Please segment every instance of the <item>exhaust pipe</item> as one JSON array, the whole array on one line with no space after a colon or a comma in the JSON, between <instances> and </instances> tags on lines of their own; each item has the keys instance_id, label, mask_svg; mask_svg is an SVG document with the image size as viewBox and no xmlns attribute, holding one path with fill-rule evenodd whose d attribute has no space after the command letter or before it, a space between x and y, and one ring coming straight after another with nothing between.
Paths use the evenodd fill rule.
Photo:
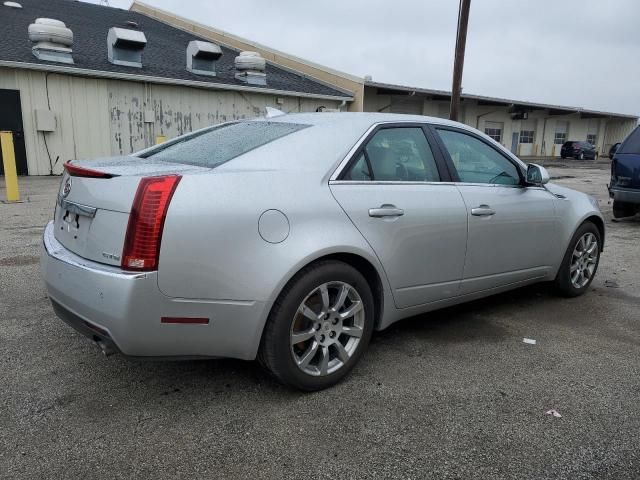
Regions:
<instances>
[{"instance_id":1,"label":"exhaust pipe","mask_svg":"<svg viewBox=\"0 0 640 480\"><path fill-rule=\"evenodd\" d=\"M94 341L101 350L104 356L107 357L112 355L116 353L116 351L109 345L102 340L99 339Z\"/></svg>"}]
</instances>

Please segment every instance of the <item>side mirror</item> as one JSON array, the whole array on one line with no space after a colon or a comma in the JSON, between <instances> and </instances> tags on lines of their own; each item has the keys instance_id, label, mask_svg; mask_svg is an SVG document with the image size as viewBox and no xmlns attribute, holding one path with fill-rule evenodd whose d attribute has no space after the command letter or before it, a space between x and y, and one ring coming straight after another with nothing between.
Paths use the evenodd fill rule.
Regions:
<instances>
[{"instance_id":1,"label":"side mirror","mask_svg":"<svg viewBox=\"0 0 640 480\"><path fill-rule=\"evenodd\" d=\"M537 164L528 164L527 172L526 177L527 184L541 186L549 182L550 178L548 171L543 167Z\"/></svg>"}]
</instances>

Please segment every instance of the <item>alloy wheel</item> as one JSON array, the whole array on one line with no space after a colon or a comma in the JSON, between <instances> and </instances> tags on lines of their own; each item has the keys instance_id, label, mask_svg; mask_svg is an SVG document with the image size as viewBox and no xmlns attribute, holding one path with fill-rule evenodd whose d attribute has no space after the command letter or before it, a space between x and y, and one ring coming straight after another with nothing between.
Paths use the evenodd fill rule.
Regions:
<instances>
[{"instance_id":1,"label":"alloy wheel","mask_svg":"<svg viewBox=\"0 0 640 480\"><path fill-rule=\"evenodd\" d=\"M576 288L580 289L586 286L594 275L598 260L599 250L598 241L595 235L589 232L584 234L577 242L573 252L570 264L570 277L572 285Z\"/></svg>"},{"instance_id":2,"label":"alloy wheel","mask_svg":"<svg viewBox=\"0 0 640 480\"><path fill-rule=\"evenodd\" d=\"M324 376L336 372L346 364L356 351L364 332L365 320L365 312L362 300L356 289L347 283L335 281L322 284L308 294L298 308L291 325L290 334L291 353L298 368L307 374L314 376Z\"/></svg>"}]
</instances>

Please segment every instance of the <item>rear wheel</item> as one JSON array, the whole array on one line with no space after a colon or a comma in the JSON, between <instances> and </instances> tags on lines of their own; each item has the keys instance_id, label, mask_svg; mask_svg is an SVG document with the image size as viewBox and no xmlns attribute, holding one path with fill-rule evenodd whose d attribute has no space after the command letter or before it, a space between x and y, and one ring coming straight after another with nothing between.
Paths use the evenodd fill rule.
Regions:
<instances>
[{"instance_id":1,"label":"rear wheel","mask_svg":"<svg viewBox=\"0 0 640 480\"><path fill-rule=\"evenodd\" d=\"M593 279L598 268L601 246L601 239L599 230L592 222L585 222L578 229L573 236L565 255L562 264L555 280L555 284L558 290L566 296L573 297L581 295L587 290Z\"/></svg>"},{"instance_id":2,"label":"rear wheel","mask_svg":"<svg viewBox=\"0 0 640 480\"><path fill-rule=\"evenodd\" d=\"M613 206L613 214L614 218L621 218L634 216L638 210L638 206L634 204L626 202L622 202L614 199Z\"/></svg>"},{"instance_id":3,"label":"rear wheel","mask_svg":"<svg viewBox=\"0 0 640 480\"><path fill-rule=\"evenodd\" d=\"M261 363L282 383L304 391L319 390L333 385L342 379L355 365L366 350L373 331L374 302L371 290L365 278L353 267L339 261L324 261L305 268L287 285L274 305L263 334L259 356Z\"/></svg>"}]
</instances>

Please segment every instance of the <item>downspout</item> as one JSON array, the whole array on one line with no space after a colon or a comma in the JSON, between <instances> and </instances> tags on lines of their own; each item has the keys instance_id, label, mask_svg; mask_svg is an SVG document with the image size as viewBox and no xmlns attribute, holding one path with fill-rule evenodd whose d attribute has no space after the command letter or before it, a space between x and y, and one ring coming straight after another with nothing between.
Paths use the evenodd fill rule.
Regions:
<instances>
[{"instance_id":1,"label":"downspout","mask_svg":"<svg viewBox=\"0 0 640 480\"><path fill-rule=\"evenodd\" d=\"M497 112L497 110L493 110L488 112L487 112L477 116L476 119L476 124L475 128L478 129L479 129L479 122L480 118L493 113Z\"/></svg>"}]
</instances>

